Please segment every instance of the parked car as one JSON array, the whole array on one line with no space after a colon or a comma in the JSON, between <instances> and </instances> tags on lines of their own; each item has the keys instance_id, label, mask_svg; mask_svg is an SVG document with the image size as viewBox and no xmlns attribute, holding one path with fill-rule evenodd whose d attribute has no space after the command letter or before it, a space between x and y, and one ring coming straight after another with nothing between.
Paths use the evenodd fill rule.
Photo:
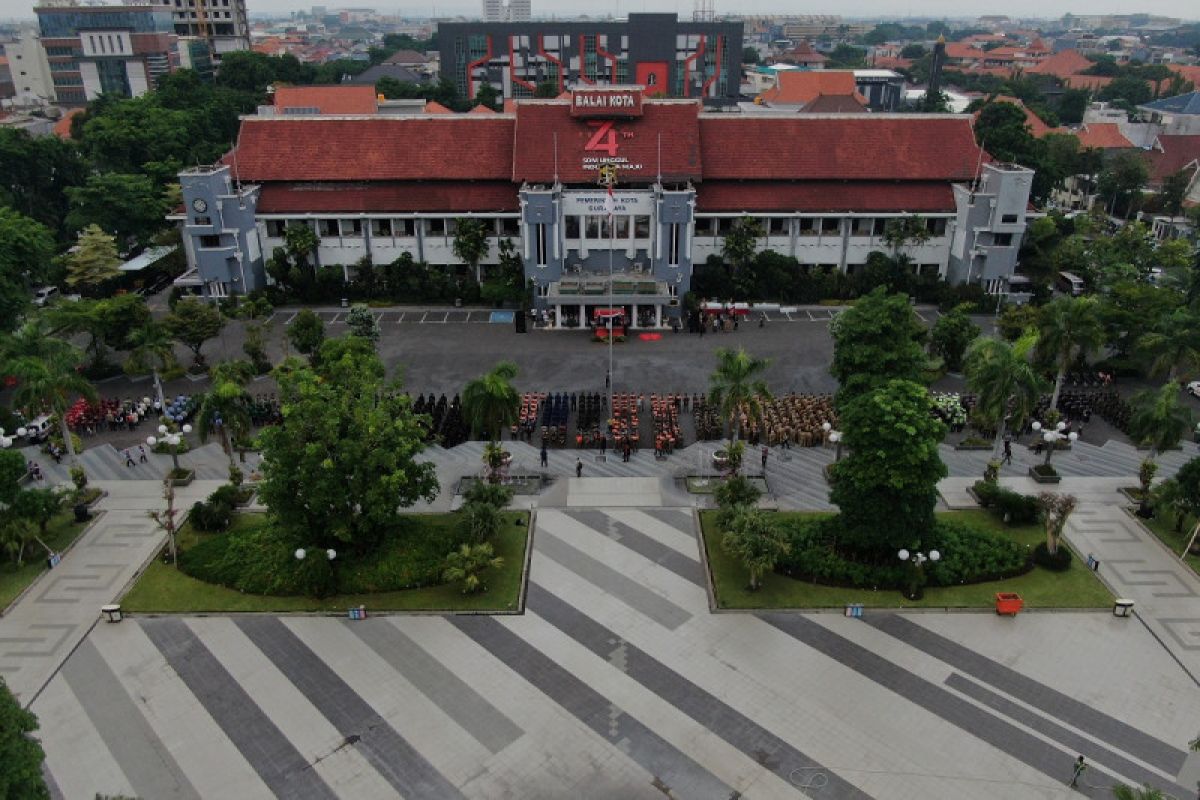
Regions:
<instances>
[{"instance_id":1,"label":"parked car","mask_svg":"<svg viewBox=\"0 0 1200 800\"><path fill-rule=\"evenodd\" d=\"M26 438L29 443L34 444L38 444L45 441L50 435L53 425L53 417L50 415L43 414L23 426L26 432Z\"/></svg>"},{"instance_id":2,"label":"parked car","mask_svg":"<svg viewBox=\"0 0 1200 800\"><path fill-rule=\"evenodd\" d=\"M1085 286L1082 279L1070 272L1063 271L1059 273L1056 283L1056 288L1062 293L1071 296L1079 296L1083 294L1085 290Z\"/></svg>"},{"instance_id":3,"label":"parked car","mask_svg":"<svg viewBox=\"0 0 1200 800\"><path fill-rule=\"evenodd\" d=\"M51 302L60 295L57 287L51 286L43 286L34 291L33 302L35 306L42 307Z\"/></svg>"}]
</instances>

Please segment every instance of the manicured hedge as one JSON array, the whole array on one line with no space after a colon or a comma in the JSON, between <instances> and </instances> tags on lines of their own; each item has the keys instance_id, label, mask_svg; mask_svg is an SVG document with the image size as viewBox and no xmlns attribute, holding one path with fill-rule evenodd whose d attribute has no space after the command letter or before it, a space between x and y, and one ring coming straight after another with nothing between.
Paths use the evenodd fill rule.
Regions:
<instances>
[{"instance_id":1,"label":"manicured hedge","mask_svg":"<svg viewBox=\"0 0 1200 800\"><path fill-rule=\"evenodd\" d=\"M973 485L973 490L981 505L995 516L1011 525L1028 525L1038 521L1040 513L1036 497L1020 494L993 482L979 481Z\"/></svg>"},{"instance_id":2,"label":"manicured hedge","mask_svg":"<svg viewBox=\"0 0 1200 800\"><path fill-rule=\"evenodd\" d=\"M790 553L775 567L779 573L810 582L868 588L903 588L910 568L897 558L893 563L867 563L853 560L837 549L841 522L835 517L825 518L786 518L779 521L791 545ZM939 562L927 562L924 566L929 586L956 585L1002 579L1026 572L1032 567L1029 557L1022 547L1001 535L974 529L961 523L938 520L927 542L922 543L926 551L936 549L943 554Z\"/></svg>"}]
</instances>

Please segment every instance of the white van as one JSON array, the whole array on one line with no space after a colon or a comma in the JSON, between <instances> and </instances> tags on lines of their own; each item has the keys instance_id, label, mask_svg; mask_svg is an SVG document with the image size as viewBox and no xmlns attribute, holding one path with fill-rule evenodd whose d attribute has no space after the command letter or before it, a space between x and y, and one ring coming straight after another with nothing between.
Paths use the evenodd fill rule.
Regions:
<instances>
[{"instance_id":1,"label":"white van","mask_svg":"<svg viewBox=\"0 0 1200 800\"><path fill-rule=\"evenodd\" d=\"M42 307L53 301L59 294L58 288L53 286L44 286L35 290L33 300L34 305L38 307Z\"/></svg>"},{"instance_id":2,"label":"white van","mask_svg":"<svg viewBox=\"0 0 1200 800\"><path fill-rule=\"evenodd\" d=\"M1056 288L1062 293L1071 296L1079 296L1083 294L1085 290L1084 283L1082 279L1070 272L1063 271L1058 274L1056 284Z\"/></svg>"},{"instance_id":3,"label":"white van","mask_svg":"<svg viewBox=\"0 0 1200 800\"><path fill-rule=\"evenodd\" d=\"M42 415L22 426L26 431L25 436L28 442L35 444L40 443L46 440L50 434L53 426L53 417L50 415Z\"/></svg>"}]
</instances>

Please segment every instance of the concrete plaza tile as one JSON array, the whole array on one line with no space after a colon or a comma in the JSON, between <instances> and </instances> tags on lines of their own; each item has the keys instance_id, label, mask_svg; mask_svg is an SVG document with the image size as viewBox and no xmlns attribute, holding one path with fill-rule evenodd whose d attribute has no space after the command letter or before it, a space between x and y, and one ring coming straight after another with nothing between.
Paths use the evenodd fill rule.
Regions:
<instances>
[{"instance_id":1,"label":"concrete plaza tile","mask_svg":"<svg viewBox=\"0 0 1200 800\"><path fill-rule=\"evenodd\" d=\"M329 787L340 795L362 797L386 797L393 793L392 789L356 749L344 746L344 738L309 701L244 634L229 618L188 618L187 625L287 738Z\"/></svg>"},{"instance_id":2,"label":"concrete plaza tile","mask_svg":"<svg viewBox=\"0 0 1200 800\"><path fill-rule=\"evenodd\" d=\"M991 616L918 614L908 619L1069 696L1182 749L1196 735L1200 717L1200 691L1159 643L1134 618L1114 618L1111 614L1039 613L1004 619Z\"/></svg>"},{"instance_id":3,"label":"concrete plaza tile","mask_svg":"<svg viewBox=\"0 0 1200 800\"><path fill-rule=\"evenodd\" d=\"M563 514L552 512L540 512L538 519L538 533L555 537L641 584L648 590L662 596L691 614L708 612L707 595L704 587L685 579L623 544L600 534ZM541 543L535 538L534 557L541 555ZM612 592L614 588L606 585L599 588Z\"/></svg>"},{"instance_id":4,"label":"concrete plaza tile","mask_svg":"<svg viewBox=\"0 0 1200 800\"><path fill-rule=\"evenodd\" d=\"M93 798L97 793L133 796L132 785L113 757L99 732L93 724L64 678L60 673L53 678L30 709L38 716L40 727L36 734L46 755L45 765L65 798Z\"/></svg>"},{"instance_id":5,"label":"concrete plaza tile","mask_svg":"<svg viewBox=\"0 0 1200 800\"><path fill-rule=\"evenodd\" d=\"M448 716L340 621L328 618L290 618L284 623L357 694L407 742L453 785L462 786L478 768L478 764L491 755L473 736Z\"/></svg>"},{"instance_id":6,"label":"concrete plaza tile","mask_svg":"<svg viewBox=\"0 0 1200 800\"><path fill-rule=\"evenodd\" d=\"M588 786L593 778L597 788L612 789L606 796L661 800L662 794L650 786L653 777L625 754L615 748L555 702L447 622L437 617L397 617L389 620L455 674L496 705L498 709L526 731L520 740L481 764L481 773L463 788L464 793L479 800L490 800L495 797L555 797L588 796L572 789ZM529 766L540 764L545 768L531 771Z\"/></svg>"},{"instance_id":7,"label":"concrete plaza tile","mask_svg":"<svg viewBox=\"0 0 1200 800\"><path fill-rule=\"evenodd\" d=\"M502 623L543 652L550 654L555 661L627 714L638 720L664 740L733 789L742 792L752 783L756 783L756 798L790 798L795 796L795 790L776 776L764 777L765 769L611 664L603 660L531 611L523 617L503 619Z\"/></svg>"},{"instance_id":8,"label":"concrete plaza tile","mask_svg":"<svg viewBox=\"0 0 1200 800\"><path fill-rule=\"evenodd\" d=\"M167 749L200 797L231 796L250 798L265 798L273 795L175 672L171 669L140 627L134 624L100 626L88 639L121 680L126 691L135 698L156 738Z\"/></svg>"},{"instance_id":9,"label":"concrete plaza tile","mask_svg":"<svg viewBox=\"0 0 1200 800\"><path fill-rule=\"evenodd\" d=\"M676 528L657 518L652 516L642 509L615 509L603 511L605 514L614 520L635 529L644 535L665 546L670 548L691 559L699 561L698 543L694 536L690 518L686 524L686 529Z\"/></svg>"}]
</instances>

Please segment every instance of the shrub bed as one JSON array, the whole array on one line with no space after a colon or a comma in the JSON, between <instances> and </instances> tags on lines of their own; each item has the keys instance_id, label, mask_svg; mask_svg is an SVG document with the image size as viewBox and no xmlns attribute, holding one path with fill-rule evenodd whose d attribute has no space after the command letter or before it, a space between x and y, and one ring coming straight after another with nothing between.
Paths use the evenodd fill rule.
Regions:
<instances>
[{"instance_id":1,"label":"shrub bed","mask_svg":"<svg viewBox=\"0 0 1200 800\"><path fill-rule=\"evenodd\" d=\"M894 563L869 563L851 560L837 549L840 523L836 517L826 518L785 518L780 521L791 545L791 551L777 566L776 571L784 575L821 584L862 588L903 588L909 568L898 560ZM961 585L1002 579L1022 574L1032 568L1032 563L1021 546L1000 535L978 530L958 522L937 520L929 542L922 543L929 549L937 549L944 554L940 561L927 563L924 567L929 586Z\"/></svg>"},{"instance_id":2,"label":"shrub bed","mask_svg":"<svg viewBox=\"0 0 1200 800\"><path fill-rule=\"evenodd\" d=\"M982 480L975 483L972 488L981 506L998 518L1010 525L1025 525L1037 522L1040 513L1036 497L1019 493L1008 489L996 483Z\"/></svg>"},{"instance_id":3,"label":"shrub bed","mask_svg":"<svg viewBox=\"0 0 1200 800\"><path fill-rule=\"evenodd\" d=\"M383 592L440 584L445 557L464 540L459 514L443 515L412 515L377 549L366 555L358 555L349 548L337 548L334 591L339 594L361 594ZM298 569L293 553L298 544L279 534L269 523L265 515L245 515L259 517L255 524L235 526L233 530L204 539L182 553L179 564L184 573L199 580L254 594L285 596L306 593L302 571ZM501 512L501 524L511 527L526 519L524 512Z\"/></svg>"},{"instance_id":4,"label":"shrub bed","mask_svg":"<svg viewBox=\"0 0 1200 800\"><path fill-rule=\"evenodd\" d=\"M1041 542L1034 549L1032 557L1034 563L1047 569L1058 572L1064 572L1071 568L1072 554L1066 545L1060 545L1055 555L1050 553L1045 542Z\"/></svg>"}]
</instances>

